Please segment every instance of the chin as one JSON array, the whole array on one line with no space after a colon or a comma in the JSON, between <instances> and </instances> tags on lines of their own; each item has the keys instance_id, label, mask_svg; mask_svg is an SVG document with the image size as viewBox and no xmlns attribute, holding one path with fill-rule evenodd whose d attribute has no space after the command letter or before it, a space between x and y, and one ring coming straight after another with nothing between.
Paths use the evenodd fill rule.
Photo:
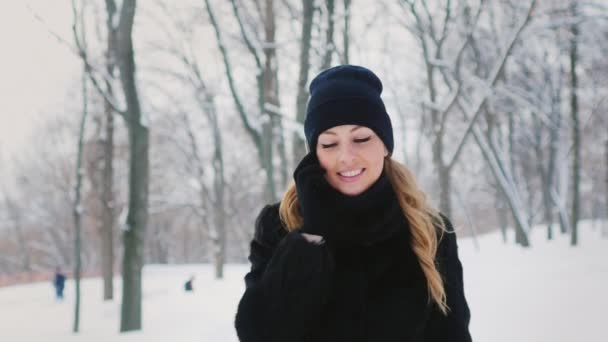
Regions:
<instances>
[{"instance_id":1,"label":"chin","mask_svg":"<svg viewBox=\"0 0 608 342\"><path fill-rule=\"evenodd\" d=\"M338 188L338 192L339 191L344 194L350 196L354 196L358 195L362 193L366 190L366 188L357 186L359 187L346 187Z\"/></svg>"},{"instance_id":2,"label":"chin","mask_svg":"<svg viewBox=\"0 0 608 342\"><path fill-rule=\"evenodd\" d=\"M361 194L371 186L371 183L365 179L358 182L349 184L343 182L339 179L332 178L327 180L332 187L341 193L348 196L355 196Z\"/></svg>"}]
</instances>

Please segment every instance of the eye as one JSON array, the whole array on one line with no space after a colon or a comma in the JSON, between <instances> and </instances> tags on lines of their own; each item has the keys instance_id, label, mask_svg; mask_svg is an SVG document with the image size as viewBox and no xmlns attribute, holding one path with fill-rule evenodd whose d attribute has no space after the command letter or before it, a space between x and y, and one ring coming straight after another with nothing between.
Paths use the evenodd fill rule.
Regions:
<instances>
[{"instance_id":1,"label":"eye","mask_svg":"<svg viewBox=\"0 0 608 342\"><path fill-rule=\"evenodd\" d=\"M370 140L371 138L371 136L368 137L359 139L354 139L354 142L357 143L364 143Z\"/></svg>"},{"instance_id":2,"label":"eye","mask_svg":"<svg viewBox=\"0 0 608 342\"><path fill-rule=\"evenodd\" d=\"M322 148L327 149L327 148L331 148L337 146L337 143L333 143L329 144L321 144Z\"/></svg>"}]
</instances>

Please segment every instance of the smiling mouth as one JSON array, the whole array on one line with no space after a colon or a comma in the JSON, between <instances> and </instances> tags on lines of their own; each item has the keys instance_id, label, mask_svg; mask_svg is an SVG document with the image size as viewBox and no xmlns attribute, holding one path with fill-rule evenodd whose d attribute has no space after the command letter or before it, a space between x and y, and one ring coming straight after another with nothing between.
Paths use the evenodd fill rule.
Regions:
<instances>
[{"instance_id":1,"label":"smiling mouth","mask_svg":"<svg viewBox=\"0 0 608 342\"><path fill-rule=\"evenodd\" d=\"M360 174L365 170L363 169L356 169L358 170L354 170L343 172L341 172L337 173L341 176L346 177L354 177Z\"/></svg>"},{"instance_id":2,"label":"smiling mouth","mask_svg":"<svg viewBox=\"0 0 608 342\"><path fill-rule=\"evenodd\" d=\"M339 177L342 181L349 182L353 182L358 180L365 171L366 170L365 168L361 168L361 169L352 170L343 172L339 172L337 173Z\"/></svg>"}]
</instances>

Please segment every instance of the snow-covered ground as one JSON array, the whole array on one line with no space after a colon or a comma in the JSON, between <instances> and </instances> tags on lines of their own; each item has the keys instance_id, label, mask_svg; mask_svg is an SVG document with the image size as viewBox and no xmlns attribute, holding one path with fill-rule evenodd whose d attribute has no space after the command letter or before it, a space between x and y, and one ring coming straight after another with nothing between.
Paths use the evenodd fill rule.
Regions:
<instances>
[{"instance_id":1,"label":"snow-covered ground","mask_svg":"<svg viewBox=\"0 0 608 342\"><path fill-rule=\"evenodd\" d=\"M471 329L475 342L537 342L541 341L562 342L608 342L607 323L608 291L608 238L601 238L599 223L594 229L588 221L581 225L580 247L570 248L567 237L560 236L550 243L544 240L545 230L536 226L532 238L533 248L528 250L509 244L504 246L499 234L490 234L479 238L480 250L476 252L472 239L459 239L460 252L465 274L465 288L472 314ZM87 279L82 282L82 295L81 334L71 334L74 284L68 280L65 302L55 301L50 283L41 283L0 288L0 341L116 341L134 342L175 341L236 342L236 336L233 327L235 309L244 288L242 278L248 269L248 265L227 265L225 281L214 280L210 265L165 266L151 265L144 269L143 331L119 335L118 331L120 310L120 298L105 304L101 299L101 279ZM185 293L182 289L183 283L191 274L196 274L195 293ZM120 285L117 281L116 288L119 293Z\"/></svg>"}]
</instances>

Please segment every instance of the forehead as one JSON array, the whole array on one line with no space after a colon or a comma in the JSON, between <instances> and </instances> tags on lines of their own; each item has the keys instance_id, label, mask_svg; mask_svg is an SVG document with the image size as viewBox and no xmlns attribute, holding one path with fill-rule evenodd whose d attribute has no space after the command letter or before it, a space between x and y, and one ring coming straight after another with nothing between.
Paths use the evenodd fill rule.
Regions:
<instances>
[{"instance_id":1,"label":"forehead","mask_svg":"<svg viewBox=\"0 0 608 342\"><path fill-rule=\"evenodd\" d=\"M322 134L319 135L336 135L347 134L364 131L365 132L371 131L372 130L367 127L358 125L339 125L341 126L336 126L326 130L320 133Z\"/></svg>"}]
</instances>

